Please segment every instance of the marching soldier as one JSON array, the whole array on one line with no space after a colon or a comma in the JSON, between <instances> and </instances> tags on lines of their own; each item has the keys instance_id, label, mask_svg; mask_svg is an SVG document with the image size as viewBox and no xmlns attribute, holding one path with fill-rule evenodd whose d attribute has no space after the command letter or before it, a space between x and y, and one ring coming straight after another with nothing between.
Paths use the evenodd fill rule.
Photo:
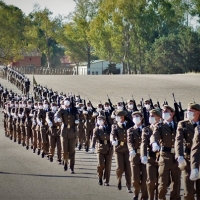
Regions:
<instances>
[{"instance_id":1,"label":"marching soldier","mask_svg":"<svg viewBox=\"0 0 200 200\"><path fill-rule=\"evenodd\" d=\"M175 146L176 157L179 163L179 167L181 168L184 188L184 199L187 200L194 200L195 191L194 186L194 181L190 180L189 178L191 171L190 165L191 165L190 157L191 151L192 142L193 140L195 127L200 124L199 122L200 118L200 105L195 103L190 103L189 105L188 103L187 115L187 119L179 122L177 130ZM200 188L199 186L199 190L196 190L200 198ZM197 183L196 181L196 189L198 188Z\"/></svg>"},{"instance_id":2,"label":"marching soldier","mask_svg":"<svg viewBox=\"0 0 200 200\"><path fill-rule=\"evenodd\" d=\"M116 163L116 173L118 185L118 189L120 190L122 189L121 178L122 180L122 175L125 171L125 176L127 189L130 194L131 192L131 171L129 157L129 152L127 144L127 131L131 126L126 120L125 122L125 117L127 114L127 112L122 110L118 110L114 113L116 114L116 119L117 123L112 125L111 137L112 145L114 146L114 150Z\"/></svg>"},{"instance_id":3,"label":"marching soldier","mask_svg":"<svg viewBox=\"0 0 200 200\"><path fill-rule=\"evenodd\" d=\"M46 113L46 120L48 124L49 128L49 137L50 145L49 154L49 158L50 162L53 162L53 158L55 153L55 149L57 146L57 155L58 157L57 161L61 164L61 142L60 137L61 123L57 121L53 120L55 119L54 117L57 110L57 105L54 101L52 104L51 102L51 111L50 111Z\"/></svg>"},{"instance_id":4,"label":"marching soldier","mask_svg":"<svg viewBox=\"0 0 200 200\"><path fill-rule=\"evenodd\" d=\"M166 198L167 189L170 181L170 174L171 176L171 184L170 199L178 200L181 199L180 194L180 174L181 176L180 170L178 167L178 163L175 157L174 142L175 144L176 129L177 125L176 124L173 120L175 113L174 109L167 105L164 105L163 108L162 118L164 119L164 123L162 124L158 124L155 128L152 136L151 137L151 141L152 149L155 153L156 152L160 150L160 156L158 162L159 167L158 172L159 179L158 194L158 198L161 199L165 200Z\"/></svg>"},{"instance_id":5,"label":"marching soldier","mask_svg":"<svg viewBox=\"0 0 200 200\"><path fill-rule=\"evenodd\" d=\"M135 125L129 129L127 131L127 141L129 152L130 158L129 158L131 166L132 178L133 183L134 193L133 199L136 200L138 199L139 193L141 189L141 199L146 200L148 199L148 196L146 184L147 176L146 169L146 165L142 164L140 158L140 153L141 149L140 148L141 144L142 130L144 127L142 120L143 122L143 116L141 112L137 111L136 111L132 113L132 115L133 121Z\"/></svg>"},{"instance_id":6,"label":"marching soldier","mask_svg":"<svg viewBox=\"0 0 200 200\"><path fill-rule=\"evenodd\" d=\"M92 146L92 152L94 152L96 143L98 140L97 147L97 157L98 161L97 170L99 181L99 185L103 185L103 180L101 179L105 179L105 183L104 184L105 186L109 186L110 175L111 169L111 164L112 160L113 150L110 140L110 134L111 130L109 126L105 124L105 116L99 115L97 118L97 125L94 129L93 131Z\"/></svg>"},{"instance_id":7,"label":"marching soldier","mask_svg":"<svg viewBox=\"0 0 200 200\"><path fill-rule=\"evenodd\" d=\"M71 102L70 103L70 98L66 98L64 101L64 104L65 108L60 108L55 115L56 118L55 121L62 120L61 132L62 140L63 159L64 163L64 171L67 171L68 167L68 159L70 159L70 166L71 174L74 174L75 154L75 143L77 135L76 134L76 124L78 124L79 123L78 118L77 111L75 107L70 106ZM73 106L73 101L72 104Z\"/></svg>"},{"instance_id":8,"label":"marching soldier","mask_svg":"<svg viewBox=\"0 0 200 200\"><path fill-rule=\"evenodd\" d=\"M154 109L150 111L149 121L151 125L146 127L142 129L142 133L141 152L141 162L144 164L146 164L147 178L147 182L146 182L148 194L150 200L154 200L154 196L156 200L157 198L158 200L158 193L155 197L155 190L157 192L158 183L157 185L158 173L158 168L157 157L156 152L154 152L152 151L152 147L150 144L150 138L157 124L160 123L160 120L162 116L161 112L158 110Z\"/></svg>"}]
</instances>

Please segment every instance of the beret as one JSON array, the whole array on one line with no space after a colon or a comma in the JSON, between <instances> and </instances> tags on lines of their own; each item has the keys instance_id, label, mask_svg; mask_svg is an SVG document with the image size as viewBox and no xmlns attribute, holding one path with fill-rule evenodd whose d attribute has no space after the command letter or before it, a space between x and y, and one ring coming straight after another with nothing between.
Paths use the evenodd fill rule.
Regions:
<instances>
[{"instance_id":1,"label":"beret","mask_svg":"<svg viewBox=\"0 0 200 200\"><path fill-rule=\"evenodd\" d=\"M115 112L116 116L126 116L127 114L127 112L123 110L116 110Z\"/></svg>"},{"instance_id":2,"label":"beret","mask_svg":"<svg viewBox=\"0 0 200 200\"><path fill-rule=\"evenodd\" d=\"M193 109L199 111L200 111L200 105L196 103L189 103L188 106L189 109Z\"/></svg>"},{"instance_id":3,"label":"beret","mask_svg":"<svg viewBox=\"0 0 200 200\"><path fill-rule=\"evenodd\" d=\"M162 114L160 110L158 109L153 109L149 111L151 112L149 113L157 115L158 117L162 117Z\"/></svg>"},{"instance_id":4,"label":"beret","mask_svg":"<svg viewBox=\"0 0 200 200\"><path fill-rule=\"evenodd\" d=\"M105 121L105 116L101 115L100 115L96 118L99 119L104 119Z\"/></svg>"},{"instance_id":5,"label":"beret","mask_svg":"<svg viewBox=\"0 0 200 200\"><path fill-rule=\"evenodd\" d=\"M163 105L162 109L168 109L172 112L174 113L175 111L173 108L168 105Z\"/></svg>"},{"instance_id":6,"label":"beret","mask_svg":"<svg viewBox=\"0 0 200 200\"><path fill-rule=\"evenodd\" d=\"M132 116L138 114L142 117L143 117L143 114L141 112L137 111L136 111L132 113Z\"/></svg>"}]
</instances>

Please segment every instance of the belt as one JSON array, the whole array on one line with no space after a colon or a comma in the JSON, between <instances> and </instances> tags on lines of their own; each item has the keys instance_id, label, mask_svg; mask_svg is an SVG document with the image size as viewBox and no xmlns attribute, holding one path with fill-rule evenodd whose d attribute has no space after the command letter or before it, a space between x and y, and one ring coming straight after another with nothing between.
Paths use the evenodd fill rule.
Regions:
<instances>
[{"instance_id":1,"label":"belt","mask_svg":"<svg viewBox=\"0 0 200 200\"><path fill-rule=\"evenodd\" d=\"M106 144L104 145L109 144L110 144L110 140L100 140L99 143L102 144Z\"/></svg>"},{"instance_id":2,"label":"belt","mask_svg":"<svg viewBox=\"0 0 200 200\"><path fill-rule=\"evenodd\" d=\"M148 151L149 158L150 157L156 158L156 152L150 151Z\"/></svg>"},{"instance_id":3,"label":"belt","mask_svg":"<svg viewBox=\"0 0 200 200\"><path fill-rule=\"evenodd\" d=\"M118 145L123 146L127 143L126 142L120 141L118 141Z\"/></svg>"},{"instance_id":4,"label":"belt","mask_svg":"<svg viewBox=\"0 0 200 200\"><path fill-rule=\"evenodd\" d=\"M52 126L53 129L60 129L60 127L58 126Z\"/></svg>"},{"instance_id":5,"label":"belt","mask_svg":"<svg viewBox=\"0 0 200 200\"><path fill-rule=\"evenodd\" d=\"M171 148L163 146L161 147L161 151L169 153L175 153L175 149L173 148Z\"/></svg>"}]
</instances>

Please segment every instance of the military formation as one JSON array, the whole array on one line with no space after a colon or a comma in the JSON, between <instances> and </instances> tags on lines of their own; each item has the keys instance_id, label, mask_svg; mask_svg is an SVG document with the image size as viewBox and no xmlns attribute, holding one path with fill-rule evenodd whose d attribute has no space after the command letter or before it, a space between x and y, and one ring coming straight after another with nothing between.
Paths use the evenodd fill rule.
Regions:
<instances>
[{"instance_id":1,"label":"military formation","mask_svg":"<svg viewBox=\"0 0 200 200\"><path fill-rule=\"evenodd\" d=\"M156 199L167 199L166 195L170 187L170 200L177 200L181 199L180 193L181 183L181 176L183 181L184 194L183 198L187 200L200 199L200 174L199 170L200 162L200 105L194 102L188 104L187 110L183 110L180 102L178 103L174 100L174 105L170 106L166 101L160 106L160 103L153 104L152 99L142 100L138 105L133 98L125 102L118 102L114 106L108 96L108 101L103 104L99 103L94 107L91 101L87 102L78 95L58 93L52 89L38 85L33 88L34 97L29 97L27 92L20 86L16 72L8 70L9 81L14 84L23 91L23 95L16 94L0 86L1 105L3 110L5 136L23 146L27 149L31 148L33 152L46 158L52 163L57 152L57 163L63 166L64 171L70 170L71 175L75 173L75 150L82 150L89 152L97 153L97 166L98 184L101 185L109 186L113 154L114 154L116 163L116 181L118 190L122 190L122 177L125 173L125 183L128 193L133 193L133 199L151 200Z\"/></svg>"}]
</instances>

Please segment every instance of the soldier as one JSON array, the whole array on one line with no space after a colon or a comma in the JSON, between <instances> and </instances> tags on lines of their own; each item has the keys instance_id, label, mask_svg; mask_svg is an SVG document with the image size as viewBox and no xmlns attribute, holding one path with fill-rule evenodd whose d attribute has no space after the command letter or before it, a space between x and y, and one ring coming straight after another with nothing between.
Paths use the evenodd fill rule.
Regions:
<instances>
[{"instance_id":1,"label":"soldier","mask_svg":"<svg viewBox=\"0 0 200 200\"><path fill-rule=\"evenodd\" d=\"M64 171L67 171L68 167L68 159L70 159L70 166L71 174L74 174L75 154L75 143L77 135L76 134L76 124L78 124L79 123L78 118L77 111L75 107L70 106L70 98L66 98L64 101L64 104L65 108L60 108L55 115L56 119L54 120L57 121L60 119L62 119L61 133L62 139L63 160L64 162ZM73 101L72 104L73 106Z\"/></svg>"},{"instance_id":2,"label":"soldier","mask_svg":"<svg viewBox=\"0 0 200 200\"><path fill-rule=\"evenodd\" d=\"M109 186L110 175L111 169L111 165L113 152L113 148L110 141L110 134L111 130L109 126L105 124L105 117L101 115L100 114L97 118L97 126L95 127L93 131L92 146L92 152L96 151L95 150L95 145L98 140L97 149L97 157L98 161L97 170L99 181L99 185L103 185L103 180L101 179L105 179L104 185L107 186Z\"/></svg>"},{"instance_id":3,"label":"soldier","mask_svg":"<svg viewBox=\"0 0 200 200\"><path fill-rule=\"evenodd\" d=\"M147 176L146 169L146 165L142 164L140 158L140 147L141 143L142 129L144 128L143 121L143 116L141 112L137 111L136 111L132 113L132 115L133 121L135 125L129 129L127 131L127 143L129 151L130 158L129 158L131 165L132 178L134 191L133 199L136 200L138 199L139 193L141 189L141 199L147 200L148 198L148 196L146 184Z\"/></svg>"},{"instance_id":4,"label":"soldier","mask_svg":"<svg viewBox=\"0 0 200 200\"><path fill-rule=\"evenodd\" d=\"M4 127L5 137L8 137L8 125L7 127L8 121L8 114L7 113L8 105L6 101L3 106L3 111L2 112L4 113L4 117L3 121L4 123Z\"/></svg>"},{"instance_id":5,"label":"soldier","mask_svg":"<svg viewBox=\"0 0 200 200\"><path fill-rule=\"evenodd\" d=\"M93 130L95 126L95 118L93 116L93 110L92 106L90 102L88 102L87 105L87 110L83 112L85 120L85 149L87 153L89 151L90 143L91 137L92 139Z\"/></svg>"},{"instance_id":6,"label":"soldier","mask_svg":"<svg viewBox=\"0 0 200 200\"><path fill-rule=\"evenodd\" d=\"M199 200L200 198L200 160L199 162L200 154L200 125L198 125L195 129L195 133L193 139L193 143L191 149L191 167L190 180L193 180L191 181L196 182L196 194L197 200Z\"/></svg>"},{"instance_id":7,"label":"soldier","mask_svg":"<svg viewBox=\"0 0 200 200\"><path fill-rule=\"evenodd\" d=\"M184 188L184 199L187 200L193 200L194 198L195 192L194 185L194 181L191 181L189 178L191 171L190 164L191 166L190 159L192 140L193 140L195 127L200 124L199 122L200 118L200 105L195 103L190 103L188 104L187 115L187 119L185 120L180 121L178 125L175 144L175 149L176 157L179 163L179 167L181 168ZM200 191L200 187L199 186L199 190L196 190L197 192ZM197 183L196 184L196 188L198 188Z\"/></svg>"},{"instance_id":8,"label":"soldier","mask_svg":"<svg viewBox=\"0 0 200 200\"><path fill-rule=\"evenodd\" d=\"M142 133L141 152L141 162L144 164L146 164L147 178L147 187L148 195L150 200L154 200L154 195L155 197L155 199L158 199L157 193L156 196L154 194L157 189L158 185L157 183L158 175L158 166L156 153L152 151L152 147L150 144L150 138L153 133L155 126L159 123L162 116L161 112L158 110L154 109L150 111L149 121L151 125L146 127L142 129Z\"/></svg>"},{"instance_id":9,"label":"soldier","mask_svg":"<svg viewBox=\"0 0 200 200\"><path fill-rule=\"evenodd\" d=\"M41 155L43 159L46 154L48 159L49 146L48 129L47 123L46 120L46 113L50 111L48 103L47 99L46 101L45 99L42 105L42 102L39 102L39 108L37 116L37 124L38 124L40 128L38 129L40 129L42 146L41 145L42 150L42 154Z\"/></svg>"},{"instance_id":10,"label":"soldier","mask_svg":"<svg viewBox=\"0 0 200 200\"><path fill-rule=\"evenodd\" d=\"M112 112L112 110L110 104L107 102L105 102L104 105L104 114L106 118L106 123L111 129L111 125L113 124L113 119L111 118Z\"/></svg>"},{"instance_id":11,"label":"soldier","mask_svg":"<svg viewBox=\"0 0 200 200\"><path fill-rule=\"evenodd\" d=\"M160 125L160 124L156 125L156 126L152 135L150 139L151 140L152 150L155 152L160 150L160 156L158 162L159 167L158 171L159 175L158 198L161 199L166 199L166 195L168 186L170 181L171 181L170 199L178 200L181 199L180 194L180 170L178 167L178 163L175 157L174 142L175 144L176 129L177 125L176 124L173 120L175 113L174 109L167 105L164 105L163 108L162 118L164 119L164 123ZM170 174L171 176L171 180L170 179Z\"/></svg>"},{"instance_id":12,"label":"soldier","mask_svg":"<svg viewBox=\"0 0 200 200\"><path fill-rule=\"evenodd\" d=\"M11 104L12 103L8 102L7 107L7 112L6 110L7 114L7 123L8 137L10 137L10 140L14 139L13 138L13 125L12 127L13 123L12 112Z\"/></svg>"},{"instance_id":13,"label":"soldier","mask_svg":"<svg viewBox=\"0 0 200 200\"><path fill-rule=\"evenodd\" d=\"M125 176L127 189L130 194L131 192L131 171L129 157L129 152L127 144L127 130L132 126L126 121L125 120L125 116L127 115L126 111L121 110L117 110L115 113L116 115L116 119L117 123L112 125L111 137L112 145L114 146L114 150L116 163L116 173L118 185L118 189L120 190L122 189L121 178L122 180L122 175L125 171Z\"/></svg>"},{"instance_id":14,"label":"soldier","mask_svg":"<svg viewBox=\"0 0 200 200\"><path fill-rule=\"evenodd\" d=\"M83 103L79 103L78 105L79 107L78 112L79 118L78 116L79 120L79 123L77 128L78 138L78 149L81 150L83 143L85 140L85 125L84 127L85 122L84 111L84 105Z\"/></svg>"},{"instance_id":15,"label":"soldier","mask_svg":"<svg viewBox=\"0 0 200 200\"><path fill-rule=\"evenodd\" d=\"M14 142L18 141L17 140L17 119L16 112L18 108L18 102L16 101L12 103L14 103L14 105L13 105L11 110L12 120L13 122L12 123L13 129L12 127L13 130Z\"/></svg>"},{"instance_id":16,"label":"soldier","mask_svg":"<svg viewBox=\"0 0 200 200\"><path fill-rule=\"evenodd\" d=\"M54 117L57 110L57 105L54 101L52 104L51 102L51 111L47 112L46 115L46 120L48 124L49 128L49 137L50 145L49 154L49 158L50 162L53 162L53 158L55 153L55 149L57 146L57 154L58 158L57 160L61 165L61 146L60 133L61 123L57 121L53 120L55 119Z\"/></svg>"}]
</instances>

